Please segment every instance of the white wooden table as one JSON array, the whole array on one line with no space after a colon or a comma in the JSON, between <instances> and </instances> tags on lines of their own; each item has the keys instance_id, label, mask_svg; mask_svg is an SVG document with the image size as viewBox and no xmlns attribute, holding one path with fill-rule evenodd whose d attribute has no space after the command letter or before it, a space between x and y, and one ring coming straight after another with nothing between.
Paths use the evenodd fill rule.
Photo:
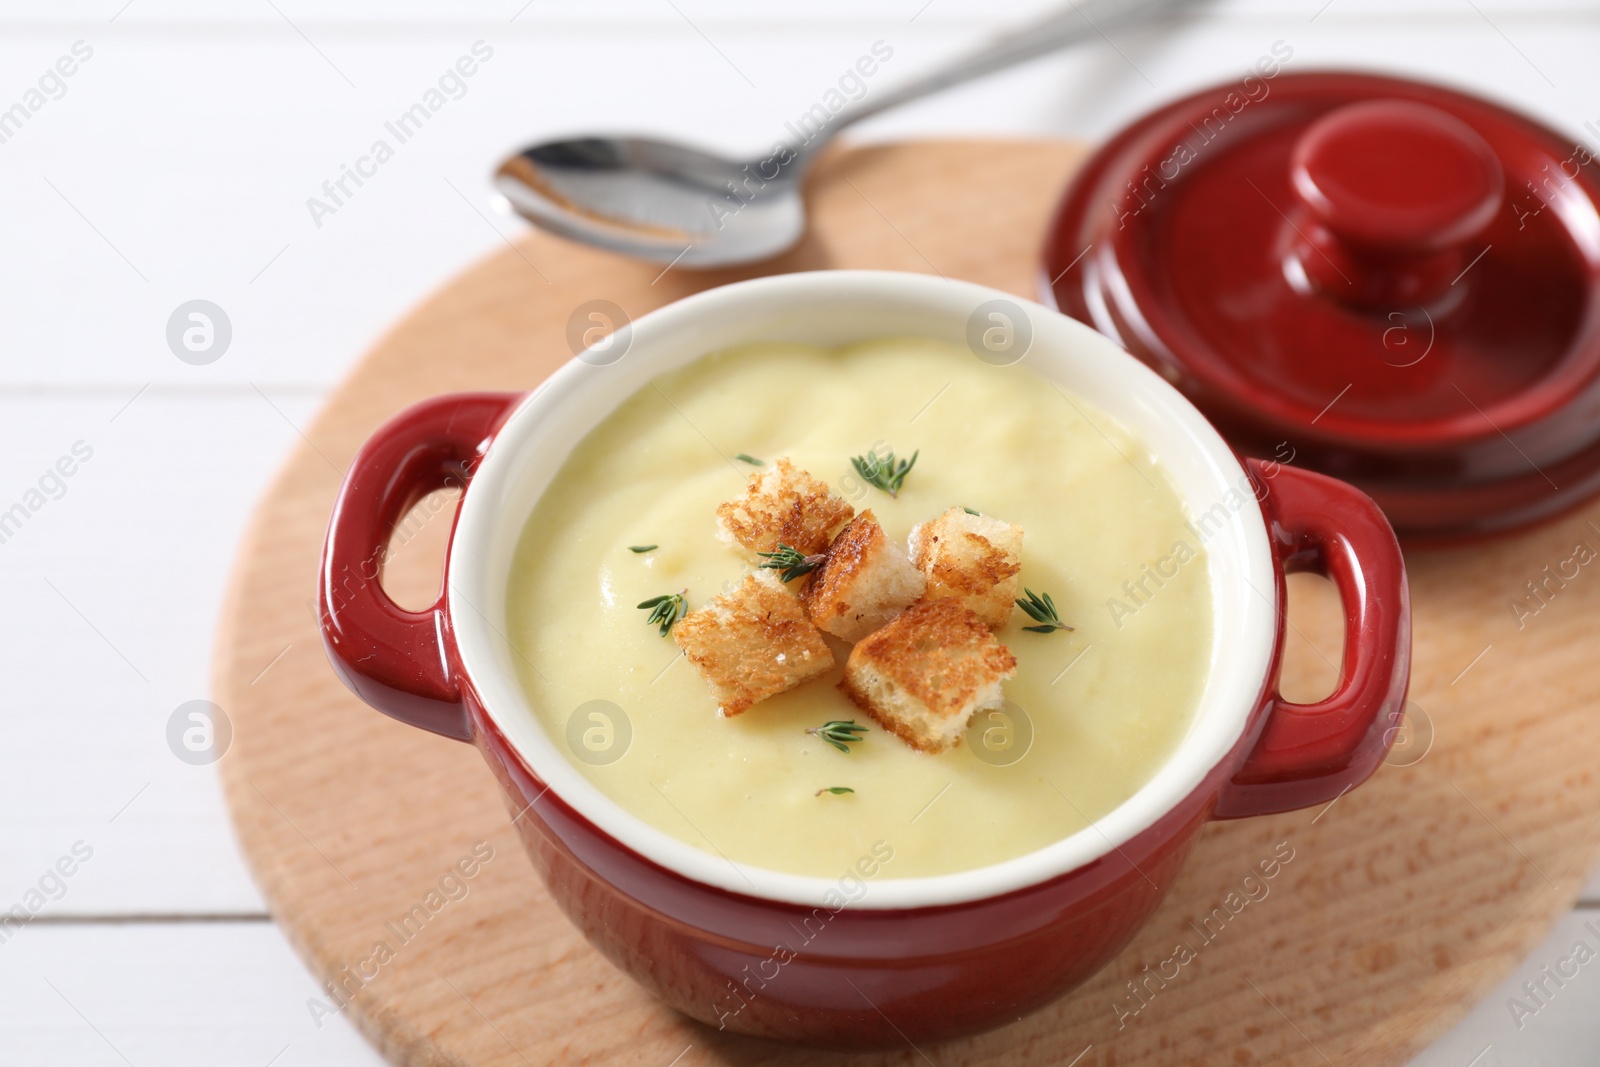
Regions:
<instances>
[{"instance_id":1,"label":"white wooden table","mask_svg":"<svg viewBox=\"0 0 1600 1067\"><path fill-rule=\"evenodd\" d=\"M0 926L0 1065L269 1066L380 1063L342 1018L316 1026L305 1003L317 990L269 919L232 839L213 766L186 764L168 747L168 721L180 704L207 696L208 661L226 575L251 504L322 398L367 345L414 301L522 226L492 209L484 176L508 146L566 131L632 129L680 136L733 151L766 147L877 40L895 50L874 85L906 75L1049 3L913 0L736 3L732 0L400 0L368 7L355 0L8 0L0 14L0 185L5 211L0 287L0 516L20 502L26 520L0 530L0 665L12 683L0 749L0 907L38 911L27 926ZM1600 11L1577 0L1230 0L997 78L878 120L860 136L1053 134L1098 139L1156 102L1241 71L1280 39L1294 48L1289 69L1357 65L1434 78L1503 98L1581 139L1600 116ZM1600 1059L1600 965L1585 967L1536 1015L1514 1023L1506 999L1581 938L1600 946L1600 883L1497 994L1417 1062L1432 1067L1593 1064ZM419 132L320 219L307 208L413 103L479 41L493 52ZM190 299L214 301L231 322L231 344L214 363L179 360L166 341L169 316Z\"/></svg>"}]
</instances>

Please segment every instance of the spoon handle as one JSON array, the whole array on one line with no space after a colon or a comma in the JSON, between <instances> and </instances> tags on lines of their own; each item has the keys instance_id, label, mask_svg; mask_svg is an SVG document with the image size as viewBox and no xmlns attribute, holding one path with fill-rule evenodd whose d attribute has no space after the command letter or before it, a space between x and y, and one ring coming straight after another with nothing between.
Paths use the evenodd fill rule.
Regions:
<instances>
[{"instance_id":1,"label":"spoon handle","mask_svg":"<svg viewBox=\"0 0 1600 1067\"><path fill-rule=\"evenodd\" d=\"M1069 0L1066 8L1027 27L1007 33L946 67L921 75L880 96L839 115L832 125L831 133L898 106L1055 51L1081 41L1104 37L1107 29L1178 6L1188 0Z\"/></svg>"}]
</instances>

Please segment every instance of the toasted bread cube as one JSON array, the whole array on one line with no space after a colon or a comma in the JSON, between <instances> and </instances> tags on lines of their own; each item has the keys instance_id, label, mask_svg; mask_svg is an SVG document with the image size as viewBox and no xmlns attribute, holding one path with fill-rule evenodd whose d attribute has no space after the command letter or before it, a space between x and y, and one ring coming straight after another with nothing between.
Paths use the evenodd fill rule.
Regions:
<instances>
[{"instance_id":1,"label":"toasted bread cube","mask_svg":"<svg viewBox=\"0 0 1600 1067\"><path fill-rule=\"evenodd\" d=\"M826 483L816 480L807 472L796 468L786 458L777 460L773 467L752 476L743 495L718 506L719 532L724 539L734 541L754 553L775 551L781 543L806 555L818 554L826 548L835 531L853 516L854 510L850 504L832 493Z\"/></svg>"},{"instance_id":2,"label":"toasted bread cube","mask_svg":"<svg viewBox=\"0 0 1600 1067\"><path fill-rule=\"evenodd\" d=\"M822 635L806 617L799 602L769 570L747 576L742 584L681 619L670 631L687 658L712 688L721 716L741 714L759 701L796 687L828 671L836 660Z\"/></svg>"},{"instance_id":3,"label":"toasted bread cube","mask_svg":"<svg viewBox=\"0 0 1600 1067\"><path fill-rule=\"evenodd\" d=\"M818 628L853 643L877 630L924 595L927 579L911 562L902 546L886 536L870 509L857 515L834 539L821 566L813 572L801 599L808 615Z\"/></svg>"},{"instance_id":4,"label":"toasted bread cube","mask_svg":"<svg viewBox=\"0 0 1600 1067\"><path fill-rule=\"evenodd\" d=\"M1002 682L1016 672L1016 661L1009 649L998 641L983 620L954 597L921 601L854 646L840 687L869 717L916 749L932 753L946 751L958 743L975 713L1003 705Z\"/></svg>"},{"instance_id":5,"label":"toasted bread cube","mask_svg":"<svg viewBox=\"0 0 1600 1067\"><path fill-rule=\"evenodd\" d=\"M928 598L958 597L993 629L998 630L1007 624L1016 603L1023 529L990 516L969 514L963 507L952 507L944 514L912 529L909 539L912 560L928 579Z\"/></svg>"}]
</instances>

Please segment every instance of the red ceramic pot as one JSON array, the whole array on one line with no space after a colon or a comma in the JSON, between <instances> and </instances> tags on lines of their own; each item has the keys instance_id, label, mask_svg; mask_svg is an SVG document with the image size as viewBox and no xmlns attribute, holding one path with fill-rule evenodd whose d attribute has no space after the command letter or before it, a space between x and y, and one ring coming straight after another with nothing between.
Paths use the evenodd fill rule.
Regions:
<instances>
[{"instance_id":1,"label":"red ceramic pot","mask_svg":"<svg viewBox=\"0 0 1600 1067\"><path fill-rule=\"evenodd\" d=\"M355 458L332 517L322 562L320 597L324 640L336 671L364 701L404 722L477 745L500 783L528 852L556 902L599 951L669 1005L710 1025L765 1037L852 1049L938 1041L999 1026L1059 996L1113 958L1162 899L1204 823L1326 803L1367 777L1381 760L1400 720L1409 672L1409 606L1402 558L1390 527L1371 500L1340 481L1287 467L1238 459L1193 406L1158 376L1083 324L995 290L921 275L838 271L764 278L705 292L648 315L563 368L532 394L455 394L420 403L381 428ZM988 867L928 878L878 877L872 856L833 880L734 864L662 833L620 808L575 770L563 738L550 737L529 705L502 632L510 557L531 510L571 446L638 387L706 352L760 339L828 344L911 333L967 343L988 363L1027 361L1034 370L1119 420L1157 456L1188 508L1211 575L1216 647L1191 731L1151 781L1094 826L1032 854ZM1303 569L1335 581L1346 609L1346 652L1337 691L1317 705L1290 704L1275 692L1283 639L1284 574ZM391 602L376 580L391 529L422 495L446 485L466 486L446 562L446 590L430 609L412 613Z\"/></svg>"}]
</instances>

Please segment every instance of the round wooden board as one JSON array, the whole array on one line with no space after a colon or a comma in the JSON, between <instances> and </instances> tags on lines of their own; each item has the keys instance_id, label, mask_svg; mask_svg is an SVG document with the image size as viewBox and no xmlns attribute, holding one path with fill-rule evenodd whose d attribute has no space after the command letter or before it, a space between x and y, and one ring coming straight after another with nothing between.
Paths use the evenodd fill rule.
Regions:
<instances>
[{"instance_id":1,"label":"round wooden board","mask_svg":"<svg viewBox=\"0 0 1600 1067\"><path fill-rule=\"evenodd\" d=\"M235 727L222 775L241 841L278 922L316 975L344 986L322 1009L344 1011L393 1062L410 1065L647 1064L812 1064L842 1057L721 1035L664 1009L596 955L557 912L520 851L494 783L473 748L409 729L363 706L337 682L322 652L311 597L323 530L343 469L372 428L408 403L442 391L530 388L568 357L566 320L580 302L605 297L635 316L690 292L758 272L697 273L633 263L532 233L449 283L374 347L317 419L258 509L238 561L216 655L216 697ZM1600 548L1599 507L1520 537L1469 551L1410 553L1416 632L1412 699L1432 722L1434 740L1324 810L1208 826L1168 900L1119 960L1069 997L1000 1031L952 1044L855 1058L864 1063L1005 1064L1401 1064L1457 1019L1539 941L1572 902L1600 852L1600 777L1594 770L1600 671L1584 622L1600 616L1600 579L1584 568L1534 602L1523 584L1564 567L1579 542ZM1055 198L1084 151L1063 142L914 143L841 152L825 162L810 187L815 227L804 245L760 273L845 266L938 272L1035 297L1037 245ZM1295 584L1286 692L1303 698L1329 682L1341 641L1325 584ZM413 604L433 599L450 515L445 509L407 532L385 583ZM481 841L494 853L470 880L445 877ZM1246 879L1276 849L1294 856L1270 882Z\"/></svg>"}]
</instances>

